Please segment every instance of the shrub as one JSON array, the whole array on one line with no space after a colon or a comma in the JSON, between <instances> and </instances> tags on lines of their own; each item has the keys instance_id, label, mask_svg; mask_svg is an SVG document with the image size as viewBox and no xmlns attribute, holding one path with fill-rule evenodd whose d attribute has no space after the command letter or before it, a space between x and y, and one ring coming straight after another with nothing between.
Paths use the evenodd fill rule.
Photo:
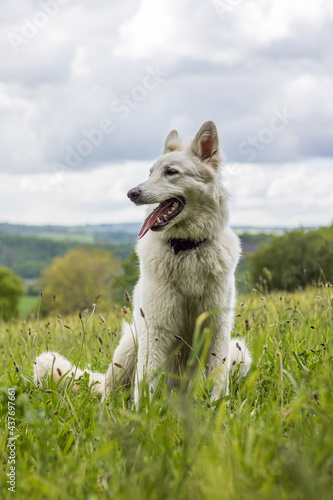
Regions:
<instances>
[{"instance_id":1,"label":"shrub","mask_svg":"<svg viewBox=\"0 0 333 500\"><path fill-rule=\"evenodd\" d=\"M18 316L18 305L20 297L24 294L24 285L23 280L9 269L5 267L0 267L0 318L7 321L13 317Z\"/></svg>"},{"instance_id":2,"label":"shrub","mask_svg":"<svg viewBox=\"0 0 333 500\"><path fill-rule=\"evenodd\" d=\"M273 236L268 243L264 244L256 253L247 257L251 276L253 283L264 282L267 288L283 290L294 290L299 287L304 287L311 283L321 281L331 281L333 278L333 226L309 231L302 229L295 230L288 232L281 236Z\"/></svg>"},{"instance_id":3,"label":"shrub","mask_svg":"<svg viewBox=\"0 0 333 500\"><path fill-rule=\"evenodd\" d=\"M109 302L110 296L110 283L112 278L119 268L119 260L110 252L101 248L75 247L67 252L64 256L55 258L52 263L42 274L40 285L43 292L42 312L51 311L53 310L61 314L66 314L92 307L92 303L99 303L102 307Z\"/></svg>"}]
</instances>

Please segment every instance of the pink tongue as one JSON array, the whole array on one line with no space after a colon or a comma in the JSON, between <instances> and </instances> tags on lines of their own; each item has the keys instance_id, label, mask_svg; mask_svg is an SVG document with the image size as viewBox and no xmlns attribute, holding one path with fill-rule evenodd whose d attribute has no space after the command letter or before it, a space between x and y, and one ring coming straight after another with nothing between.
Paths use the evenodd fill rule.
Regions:
<instances>
[{"instance_id":1,"label":"pink tongue","mask_svg":"<svg viewBox=\"0 0 333 500\"><path fill-rule=\"evenodd\" d=\"M149 230L155 223L159 217L163 214L167 207L167 205L159 205L152 213L148 215L148 216L145 220L139 232L137 239L141 239Z\"/></svg>"}]
</instances>

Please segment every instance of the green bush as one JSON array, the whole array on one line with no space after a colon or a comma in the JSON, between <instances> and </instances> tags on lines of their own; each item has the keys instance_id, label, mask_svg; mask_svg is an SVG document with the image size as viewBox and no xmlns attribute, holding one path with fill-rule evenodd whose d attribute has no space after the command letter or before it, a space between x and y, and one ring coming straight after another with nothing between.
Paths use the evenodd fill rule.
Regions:
<instances>
[{"instance_id":1,"label":"green bush","mask_svg":"<svg viewBox=\"0 0 333 500\"><path fill-rule=\"evenodd\" d=\"M20 277L16 275L9 269L5 267L0 267L0 318L7 321L13 317L17 316L18 312L18 305L20 297L24 294L24 286L23 281Z\"/></svg>"},{"instance_id":2,"label":"green bush","mask_svg":"<svg viewBox=\"0 0 333 500\"><path fill-rule=\"evenodd\" d=\"M262 283L266 287L272 289L287 290L291 291L315 282L323 281L325 282L333 280L333 226L309 231L301 229L290 231L281 236L273 236L268 243L264 244L255 254L247 256L250 274L253 283Z\"/></svg>"},{"instance_id":3,"label":"green bush","mask_svg":"<svg viewBox=\"0 0 333 500\"><path fill-rule=\"evenodd\" d=\"M117 272L119 268L119 260L110 251L95 247L75 247L71 249L63 256L56 257L50 266L44 270L39 284L43 294L42 308L41 309L42 314L53 311L62 314L68 314L90 308L94 302L103 308L110 305L110 284L113 277Z\"/></svg>"}]
</instances>

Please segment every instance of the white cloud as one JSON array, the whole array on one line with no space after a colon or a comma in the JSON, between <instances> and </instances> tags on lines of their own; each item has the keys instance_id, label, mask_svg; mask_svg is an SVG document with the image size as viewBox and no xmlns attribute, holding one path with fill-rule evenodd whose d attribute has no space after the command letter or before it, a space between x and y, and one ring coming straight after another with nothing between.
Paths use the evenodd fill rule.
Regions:
<instances>
[{"instance_id":1,"label":"white cloud","mask_svg":"<svg viewBox=\"0 0 333 500\"><path fill-rule=\"evenodd\" d=\"M311 180L300 180L305 165L311 165L311 158L333 158L332 98L333 4L324 0L306 3L301 0L253 0L229 2L230 8L221 19L214 7L219 1L202 2L161 0L128 0L124 2L95 1L69 2L15 52L8 38L8 33L22 34L24 23L33 22L42 2L14 0L3 0L0 47L1 74L0 87L0 146L1 198L5 203L0 219L64 223L70 212L73 221L98 221L137 218L137 209L123 205L117 196L123 196L128 172L113 166L107 173L104 165L150 161L160 153L165 136L171 128L177 127L184 138L194 134L204 120L213 119L217 125L228 161L241 163L249 160L256 163L242 166L249 174L247 182L235 187L237 205L233 217L240 224L249 219L298 223L307 220L330 221L331 215L327 207L331 186L329 181L322 183L311 173ZM105 117L112 120L116 127L79 165L80 172L66 174L67 188L49 187L53 162L63 162L69 149L75 148L84 136L84 130L94 130ZM240 145L268 128L275 110L285 108L296 117L281 133L276 133L265 147L256 150L254 160L240 152ZM158 67L168 75L140 101L133 101L132 92L141 86L149 67ZM98 179L102 172L106 179L112 178L112 196L120 205L108 201L110 194ZM130 111L123 120L112 106L115 101ZM308 193L306 202L293 193L293 183ZM74 177L84 192L85 205L77 194ZM256 185L249 190L248 182L254 180ZM254 208L248 213L242 205Z\"/></svg>"},{"instance_id":2,"label":"white cloud","mask_svg":"<svg viewBox=\"0 0 333 500\"><path fill-rule=\"evenodd\" d=\"M120 42L114 49L114 54L118 57L128 57L147 58L158 55L161 50L165 50L169 46L175 47L175 41L178 34L179 16L185 9L184 2L182 6L180 2L175 3L171 0L162 0L158 2L151 0L142 0L136 13L131 18L126 20L119 27L119 31L121 38Z\"/></svg>"},{"instance_id":3,"label":"white cloud","mask_svg":"<svg viewBox=\"0 0 333 500\"><path fill-rule=\"evenodd\" d=\"M126 194L128 190L141 182L147 177L150 164L146 162L126 162L118 165L104 165L88 172L76 171L61 173L22 175L0 174L0 199L2 200L0 214L0 220L13 223L38 224L61 224L65 225L93 223L128 222L142 218L145 209L136 207L127 199Z\"/></svg>"},{"instance_id":4,"label":"white cloud","mask_svg":"<svg viewBox=\"0 0 333 500\"><path fill-rule=\"evenodd\" d=\"M0 174L0 197L2 201L2 208L0 212L0 221L33 224L62 224L67 225L127 222L139 222L144 219L145 207L136 207L126 197L127 191L146 179L151 162L126 162L122 164L101 166L88 172L79 171L60 174L45 174L23 175ZM317 164L306 163L302 165L288 164L278 165L249 164L225 165L224 178L232 196L231 209L231 224L238 226L288 226L330 224L333 220L332 196L333 188L333 175L332 162L317 161Z\"/></svg>"},{"instance_id":5,"label":"white cloud","mask_svg":"<svg viewBox=\"0 0 333 500\"><path fill-rule=\"evenodd\" d=\"M277 165L271 164L240 164L237 174L229 178L228 186L232 195L231 224L241 226L278 226L288 227L330 225L333 221L333 206L332 202L333 182L333 160L318 160L296 164L290 163Z\"/></svg>"}]
</instances>

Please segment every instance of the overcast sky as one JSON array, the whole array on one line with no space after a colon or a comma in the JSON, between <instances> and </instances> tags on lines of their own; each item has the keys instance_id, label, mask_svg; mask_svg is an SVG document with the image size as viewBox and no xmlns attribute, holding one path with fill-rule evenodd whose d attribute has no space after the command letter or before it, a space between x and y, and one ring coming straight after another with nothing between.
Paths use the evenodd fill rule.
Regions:
<instances>
[{"instance_id":1,"label":"overcast sky","mask_svg":"<svg viewBox=\"0 0 333 500\"><path fill-rule=\"evenodd\" d=\"M326 225L333 222L333 3L325 0L178 0L128 0L121 2L114 0L2 0L0 20L0 222L35 224L76 224L141 221L143 210L132 205L126 198L127 190L147 178L149 167L161 152L166 134L175 127L185 140L194 135L204 121L212 120L217 124L224 156L224 178L232 194L231 209L231 225L272 226Z\"/></svg>"}]
</instances>

